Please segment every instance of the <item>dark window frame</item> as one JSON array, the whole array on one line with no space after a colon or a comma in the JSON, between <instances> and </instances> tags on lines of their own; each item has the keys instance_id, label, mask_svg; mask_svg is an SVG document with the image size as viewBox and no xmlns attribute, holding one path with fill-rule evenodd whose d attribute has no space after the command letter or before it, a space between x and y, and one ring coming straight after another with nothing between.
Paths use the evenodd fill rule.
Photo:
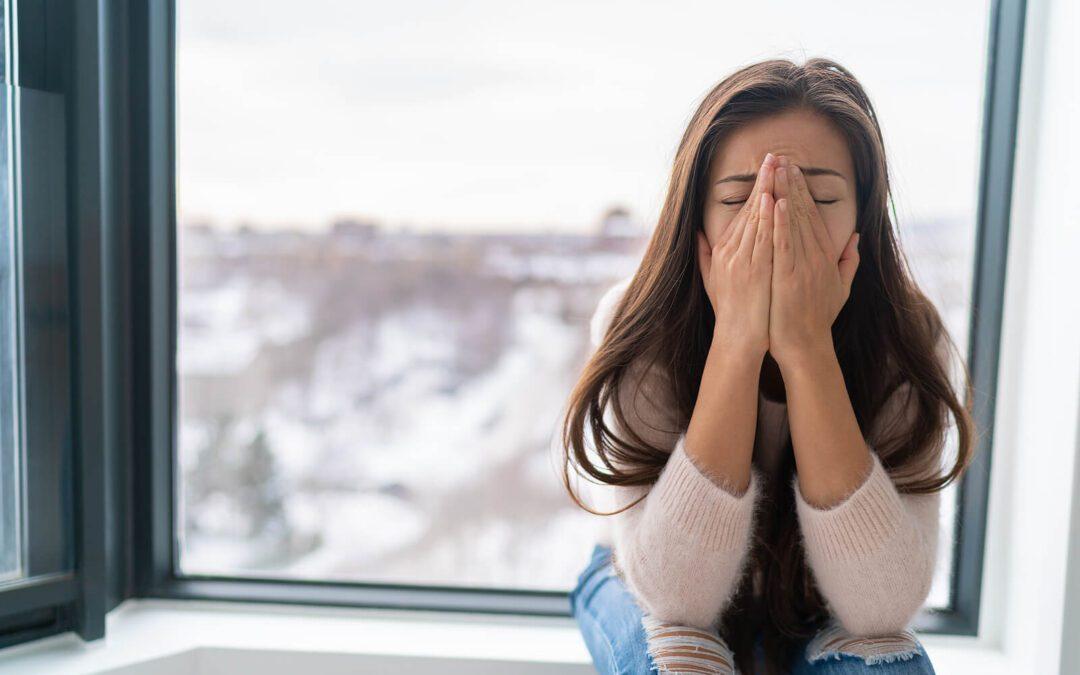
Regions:
<instances>
[{"instance_id":1,"label":"dark window frame","mask_svg":"<svg viewBox=\"0 0 1080 675\"><path fill-rule=\"evenodd\" d=\"M57 295L69 361L48 376L68 434L54 433L53 444L70 454L72 512L69 516L74 567L71 573L0 592L0 647L72 629L88 641L103 637L106 613L128 597L147 597L557 616L570 616L566 592L179 575L176 565L174 509L177 488L174 470L177 427L175 166L174 111L175 0L19 0L19 54L26 85L63 94L65 103L66 223L49 245L67 258L66 279ZM976 396L973 406L979 433L976 459L960 484L950 608L921 612L914 625L921 632L975 636L979 621L996 392L1012 185L1026 1L990 0L974 271L967 361Z\"/></svg>"},{"instance_id":2,"label":"dark window frame","mask_svg":"<svg viewBox=\"0 0 1080 675\"><path fill-rule=\"evenodd\" d=\"M76 294L80 281L100 278L100 270L77 258L79 247L92 247L101 229L95 214L98 177L89 158L98 158L95 105L86 105L98 60L80 62L74 55L95 52L98 22L93 5L65 0L23 0L9 3L4 17L10 28L10 87L19 122L13 131L19 142L15 162L18 177L12 197L20 224L16 241L21 259L23 380L22 414L26 489L24 500L30 577L0 586L0 648L72 630L88 641L103 637L106 598L104 552L98 543L103 537L106 513L99 484L105 465L102 444L91 440L99 430L93 402L81 406L76 387L98 381L79 376L93 364L79 362L81 347L93 348L102 323L98 309L101 298L92 288Z\"/></svg>"}]
</instances>

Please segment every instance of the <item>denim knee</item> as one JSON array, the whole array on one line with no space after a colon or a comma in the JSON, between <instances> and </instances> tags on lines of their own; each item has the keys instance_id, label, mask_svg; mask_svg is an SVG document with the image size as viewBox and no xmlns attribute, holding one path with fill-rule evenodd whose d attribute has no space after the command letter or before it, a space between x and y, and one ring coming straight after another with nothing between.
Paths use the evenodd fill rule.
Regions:
<instances>
[{"instance_id":1,"label":"denim knee","mask_svg":"<svg viewBox=\"0 0 1080 675\"><path fill-rule=\"evenodd\" d=\"M612 567L609 548L597 544L589 563L580 575L577 584L570 595L571 608L596 669L601 675L649 675L658 671L647 650L641 610Z\"/></svg>"},{"instance_id":2,"label":"denim knee","mask_svg":"<svg viewBox=\"0 0 1080 675\"><path fill-rule=\"evenodd\" d=\"M681 625L657 619L646 613L642 619L646 632L647 649L659 673L714 673L718 675L734 675L736 671L733 652L716 630Z\"/></svg>"},{"instance_id":3,"label":"denim knee","mask_svg":"<svg viewBox=\"0 0 1080 675\"><path fill-rule=\"evenodd\" d=\"M851 673L862 673L906 675L935 674L929 658L913 631L905 630L893 635L869 637L852 635L834 618L806 643L803 658L795 672L799 674L812 673L835 675Z\"/></svg>"}]
</instances>

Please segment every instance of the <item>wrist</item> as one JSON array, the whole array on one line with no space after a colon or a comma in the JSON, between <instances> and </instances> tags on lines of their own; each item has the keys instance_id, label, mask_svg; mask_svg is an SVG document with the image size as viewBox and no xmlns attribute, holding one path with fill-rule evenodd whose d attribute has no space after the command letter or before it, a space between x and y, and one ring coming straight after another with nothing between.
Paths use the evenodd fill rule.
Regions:
<instances>
[{"instance_id":1,"label":"wrist","mask_svg":"<svg viewBox=\"0 0 1080 675\"><path fill-rule=\"evenodd\" d=\"M796 378L804 375L813 377L825 369L837 364L837 355L830 335L827 340L804 345L775 358L780 369L785 378Z\"/></svg>"},{"instance_id":2,"label":"wrist","mask_svg":"<svg viewBox=\"0 0 1080 675\"><path fill-rule=\"evenodd\" d=\"M748 341L736 339L714 332L711 343L710 349L726 360L730 361L734 364L760 368L768 349L768 345L758 345Z\"/></svg>"}]
</instances>

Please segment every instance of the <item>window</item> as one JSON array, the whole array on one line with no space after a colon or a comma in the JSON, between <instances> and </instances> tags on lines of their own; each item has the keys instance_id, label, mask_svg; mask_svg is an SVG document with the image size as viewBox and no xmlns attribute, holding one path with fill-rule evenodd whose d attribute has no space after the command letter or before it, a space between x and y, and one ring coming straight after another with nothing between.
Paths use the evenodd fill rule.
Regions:
<instances>
[{"instance_id":1,"label":"window","mask_svg":"<svg viewBox=\"0 0 1080 675\"><path fill-rule=\"evenodd\" d=\"M178 519L180 573L541 589L565 589L579 567L595 522L565 498L548 454L559 411L587 352L586 320L603 290L634 270L659 207L671 155L692 101L741 55L801 44L838 54L866 76L885 128L895 179L899 229L922 285L942 310L961 349L967 347L976 217L981 95L986 48L986 2L954 5L949 37L898 60L893 55L930 30L909 8L894 10L895 43L867 45L848 24L809 10L774 22L729 44L707 40L732 9L619 7L618 33L606 13L577 9L570 24L556 8L511 10L503 2L452 9L436 2L374 8L317 2L299 28L291 3L260 2L256 20L249 5L190 0L177 5L178 453L182 507ZM950 606L952 547L943 545L930 606ZM950 486L941 518L945 542L953 539L957 490ZM703 14L695 40L661 28L668 22L684 25L688 11ZM913 61L936 65L931 83L907 79Z\"/></svg>"},{"instance_id":2,"label":"window","mask_svg":"<svg viewBox=\"0 0 1080 675\"><path fill-rule=\"evenodd\" d=\"M732 8L681 7L414 3L381 7L329 2L261 2L41 3L9 0L5 7L7 85L0 227L0 646L65 629L100 638L106 611L128 596L198 598L567 615L566 593L581 566L596 523L568 501L551 460L559 414L587 352L587 322L601 293L635 269L658 211L675 145L695 98L738 62L777 53L796 59L822 52L850 64L870 88L886 135L900 233L920 283L942 309L976 382L978 427L992 428L1003 271L983 262L1004 257L1021 45L1023 3L981 1L949 5L950 20L927 23L907 6L874 17L892 28L868 43L857 25L799 6L766 26L725 33ZM930 632L976 632L990 451L988 434L975 467L945 501L940 567L920 628Z\"/></svg>"}]
</instances>

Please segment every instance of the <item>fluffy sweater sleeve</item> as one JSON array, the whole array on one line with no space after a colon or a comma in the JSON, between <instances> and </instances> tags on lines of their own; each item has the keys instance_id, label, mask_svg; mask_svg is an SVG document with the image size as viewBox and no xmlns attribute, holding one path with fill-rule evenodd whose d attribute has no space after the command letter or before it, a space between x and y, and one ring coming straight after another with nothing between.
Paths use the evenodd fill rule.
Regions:
<instances>
[{"instance_id":1,"label":"fluffy sweater sleeve","mask_svg":"<svg viewBox=\"0 0 1080 675\"><path fill-rule=\"evenodd\" d=\"M670 453L657 480L650 486L604 486L608 512L640 499L639 503L612 517L613 560L615 569L645 612L663 621L704 628L713 628L728 603L744 570L762 476L753 468L749 487L739 494L697 466L686 452L686 438L672 405L666 380L659 370L631 366L617 394L627 425L649 443ZM592 333L594 346L601 341L620 293L625 287L625 283L614 286L602 299L593 318ZM612 413L607 416L609 427L622 438L624 430Z\"/></svg>"},{"instance_id":2,"label":"fluffy sweater sleeve","mask_svg":"<svg viewBox=\"0 0 1080 675\"><path fill-rule=\"evenodd\" d=\"M824 510L811 505L802 497L796 474L792 481L804 547L812 574L832 613L846 630L854 635L871 636L893 634L905 629L925 602L930 590L936 565L939 533L940 493L912 494L899 492L876 451L876 442L885 433L901 433L916 412L915 397L908 382L893 390L868 433L867 442L871 456L871 468L858 487L838 504ZM938 353L945 357L945 345L941 342Z\"/></svg>"}]
</instances>

